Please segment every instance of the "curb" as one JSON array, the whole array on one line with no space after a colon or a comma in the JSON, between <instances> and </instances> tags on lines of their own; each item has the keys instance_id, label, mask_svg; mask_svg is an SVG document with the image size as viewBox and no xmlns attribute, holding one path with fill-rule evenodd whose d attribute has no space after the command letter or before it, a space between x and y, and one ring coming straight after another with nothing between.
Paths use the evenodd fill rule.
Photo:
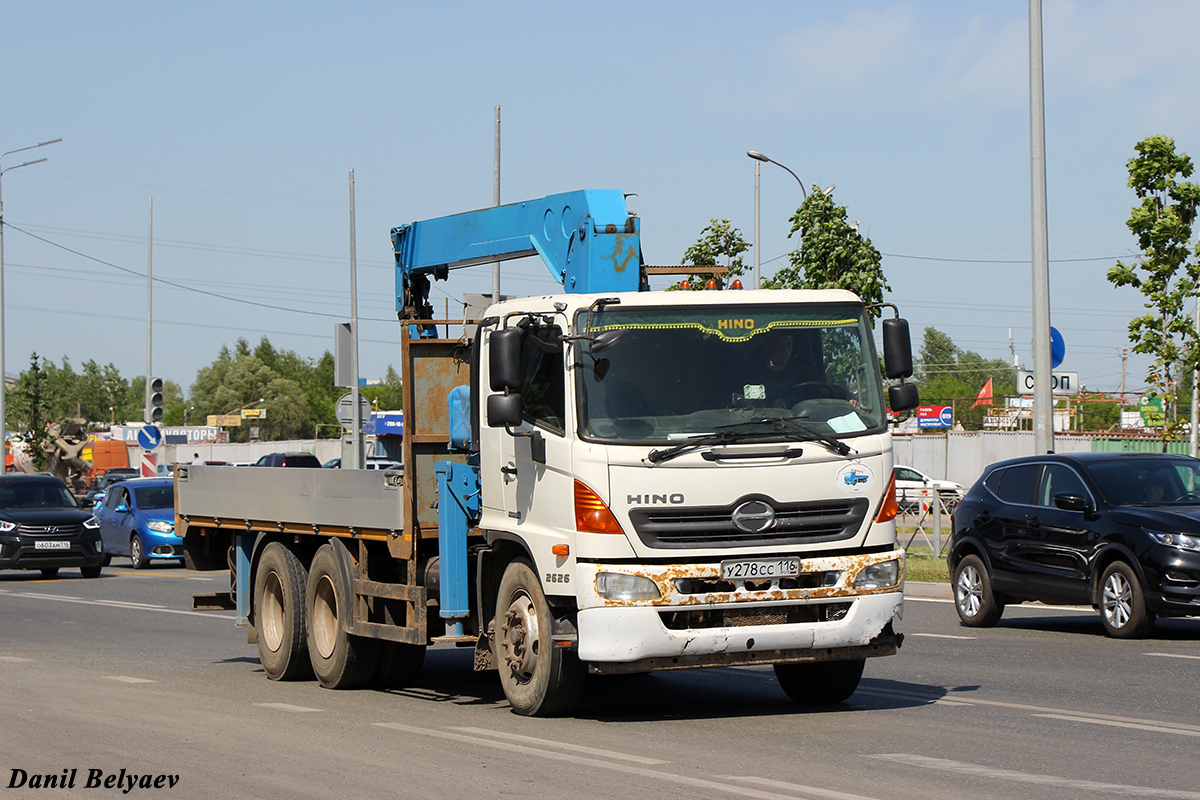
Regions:
<instances>
[{"instance_id":1,"label":"curb","mask_svg":"<svg viewBox=\"0 0 1200 800\"><path fill-rule=\"evenodd\" d=\"M904 592L905 597L924 598L953 599L953 593L949 583L905 581Z\"/></svg>"}]
</instances>

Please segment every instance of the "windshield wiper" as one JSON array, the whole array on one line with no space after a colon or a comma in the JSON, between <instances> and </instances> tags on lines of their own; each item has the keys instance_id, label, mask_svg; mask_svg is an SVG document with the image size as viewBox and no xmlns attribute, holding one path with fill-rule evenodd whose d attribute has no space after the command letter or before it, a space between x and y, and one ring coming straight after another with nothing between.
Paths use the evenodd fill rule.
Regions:
<instances>
[{"instance_id":1,"label":"windshield wiper","mask_svg":"<svg viewBox=\"0 0 1200 800\"><path fill-rule=\"evenodd\" d=\"M731 430L720 430L716 432L697 436L683 443L667 448L659 450L652 450L647 456L647 460L655 464L668 460L691 450L714 445L738 441L745 442L756 442L775 441L776 435L772 433L739 432Z\"/></svg>"},{"instance_id":2,"label":"windshield wiper","mask_svg":"<svg viewBox=\"0 0 1200 800\"><path fill-rule=\"evenodd\" d=\"M791 429L789 433L797 433L802 434L802 440L816 442L822 444L838 455L845 457L852 451L851 447L835 437L821 433L798 421L800 417L791 416L787 417L764 417L748 420L730 425L720 426L719 430L724 429L738 428L753 425L771 424L777 425L777 429L784 424Z\"/></svg>"}]
</instances>

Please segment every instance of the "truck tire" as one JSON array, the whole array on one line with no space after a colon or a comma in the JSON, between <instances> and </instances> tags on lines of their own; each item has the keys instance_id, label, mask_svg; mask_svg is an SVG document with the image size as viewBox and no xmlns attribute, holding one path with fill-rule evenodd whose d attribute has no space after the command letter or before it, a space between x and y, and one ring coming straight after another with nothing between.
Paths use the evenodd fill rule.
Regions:
<instances>
[{"instance_id":1,"label":"truck tire","mask_svg":"<svg viewBox=\"0 0 1200 800\"><path fill-rule=\"evenodd\" d=\"M585 668L574 651L554 646L552 640L553 618L544 593L531 564L521 558L507 565L498 589L493 642L493 652L505 694L514 712L527 716L557 716L570 712L578 701L582 691Z\"/></svg>"},{"instance_id":2,"label":"truck tire","mask_svg":"<svg viewBox=\"0 0 1200 800\"><path fill-rule=\"evenodd\" d=\"M801 705L815 705L841 703L852 695L860 682L865 663L863 659L803 663L775 664L774 669L776 677L781 687L791 700Z\"/></svg>"},{"instance_id":3,"label":"truck tire","mask_svg":"<svg viewBox=\"0 0 1200 800\"><path fill-rule=\"evenodd\" d=\"M270 542L263 550L256 573L253 595L258 652L265 672L271 680L296 680L311 676L306 642L304 604L307 576L304 566L293 552L279 542Z\"/></svg>"},{"instance_id":4,"label":"truck tire","mask_svg":"<svg viewBox=\"0 0 1200 800\"><path fill-rule=\"evenodd\" d=\"M388 641L381 641L377 668L372 684L378 688L402 688L411 685L422 668L427 646Z\"/></svg>"},{"instance_id":5,"label":"truck tire","mask_svg":"<svg viewBox=\"0 0 1200 800\"><path fill-rule=\"evenodd\" d=\"M351 612L347 605L350 587L344 585L341 572L331 546L327 544L318 549L309 570L305 602L309 658L314 672L321 686L332 689L350 689L363 687L374 678L378 664L378 641L350 634L343 628L342 616Z\"/></svg>"}]
</instances>

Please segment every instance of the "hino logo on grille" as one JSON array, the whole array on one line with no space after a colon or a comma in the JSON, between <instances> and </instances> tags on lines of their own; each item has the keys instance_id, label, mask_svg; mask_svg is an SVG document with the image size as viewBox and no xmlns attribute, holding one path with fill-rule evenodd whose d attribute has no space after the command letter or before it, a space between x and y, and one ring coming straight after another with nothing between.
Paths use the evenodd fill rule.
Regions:
<instances>
[{"instance_id":1,"label":"hino logo on grille","mask_svg":"<svg viewBox=\"0 0 1200 800\"><path fill-rule=\"evenodd\" d=\"M741 504L731 513L731 521L736 528L748 533L758 533L769 529L775 525L775 511L768 503L758 500L751 500Z\"/></svg>"},{"instance_id":2,"label":"hino logo on grille","mask_svg":"<svg viewBox=\"0 0 1200 800\"><path fill-rule=\"evenodd\" d=\"M644 504L681 504L685 503L685 497L682 493L662 494L648 494L627 495L627 503L631 505Z\"/></svg>"}]
</instances>

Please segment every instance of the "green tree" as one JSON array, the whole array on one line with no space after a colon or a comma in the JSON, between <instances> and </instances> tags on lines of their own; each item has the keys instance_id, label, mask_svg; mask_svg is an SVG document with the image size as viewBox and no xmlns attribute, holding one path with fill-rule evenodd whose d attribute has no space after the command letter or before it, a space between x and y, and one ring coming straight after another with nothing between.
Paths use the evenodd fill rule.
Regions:
<instances>
[{"instance_id":1,"label":"green tree","mask_svg":"<svg viewBox=\"0 0 1200 800\"><path fill-rule=\"evenodd\" d=\"M868 238L862 236L857 227L848 220L845 206L837 206L830 195L815 186L791 218L792 226L789 238L799 232L801 246L789 254L789 264L761 283L764 288L846 289L855 293L867 304L882 302L884 291L891 291L881 268L882 256ZM878 317L880 309L873 309L873 317Z\"/></svg>"},{"instance_id":2,"label":"green tree","mask_svg":"<svg viewBox=\"0 0 1200 800\"><path fill-rule=\"evenodd\" d=\"M1132 286L1143 293L1147 313L1129 322L1129 336L1134 352L1152 357L1146 380L1154 387L1156 395L1166 398L1169 407L1168 420L1176 419L1173 393L1179 372L1192 372L1200 363L1200 347L1194 322L1184 307L1195 296L1200 274L1191 244L1192 228L1200 201L1200 186L1185 179L1193 174L1193 163L1185 153L1176 153L1174 139L1156 134L1136 144L1137 155L1127 162L1129 187L1133 189L1139 201L1132 209L1127 225L1137 239L1142 257L1131 265L1119 261L1107 274L1107 279L1116 286ZM1178 423L1172 422L1164 432L1165 439L1174 436Z\"/></svg>"},{"instance_id":3,"label":"green tree","mask_svg":"<svg viewBox=\"0 0 1200 800\"><path fill-rule=\"evenodd\" d=\"M993 405L1003 404L1003 398L1017 394L1015 369L1003 359L985 359L977 353L960 349L948 335L931 327L926 327L920 352L918 379L922 403L930 405L949 405L954 408L956 422L968 430L981 429L991 406L974 406L975 399L988 380L992 380Z\"/></svg>"},{"instance_id":4,"label":"green tree","mask_svg":"<svg viewBox=\"0 0 1200 800\"><path fill-rule=\"evenodd\" d=\"M702 229L700 238L684 252L683 264L701 266L727 266L728 270L725 280L728 281L743 274L746 268L741 255L751 247L745 240L739 229L732 227L730 220L711 218L708 226ZM706 281L713 276L705 274L691 274L682 279L688 281L692 290L702 290ZM680 281L672 289L683 288Z\"/></svg>"}]
</instances>

